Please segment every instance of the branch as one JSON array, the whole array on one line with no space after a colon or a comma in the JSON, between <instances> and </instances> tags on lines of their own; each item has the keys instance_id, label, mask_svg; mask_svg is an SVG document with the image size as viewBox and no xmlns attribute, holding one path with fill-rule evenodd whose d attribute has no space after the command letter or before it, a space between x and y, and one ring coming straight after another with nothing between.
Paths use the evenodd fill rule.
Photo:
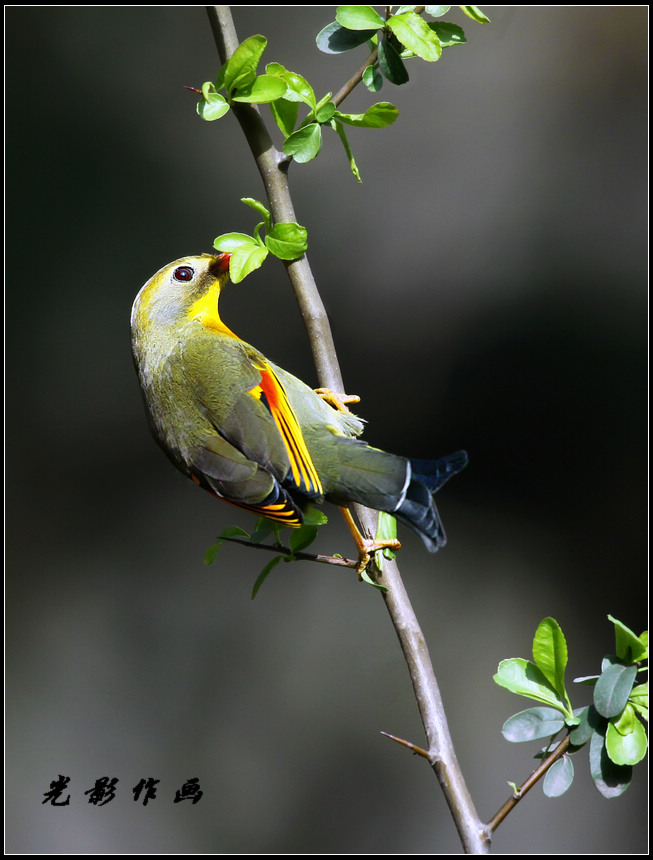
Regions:
<instances>
[{"instance_id":1,"label":"branch","mask_svg":"<svg viewBox=\"0 0 653 860\"><path fill-rule=\"evenodd\" d=\"M335 105L339 106L342 102L361 81L364 73L367 68L375 63L378 56L378 48L375 48L365 62L360 68L352 77L338 92L332 99Z\"/></svg>"},{"instance_id":2,"label":"branch","mask_svg":"<svg viewBox=\"0 0 653 860\"><path fill-rule=\"evenodd\" d=\"M221 537L219 540L238 544L252 548L270 551L286 556L291 557L295 560L303 560L333 565L348 568L357 569L359 563L358 560L347 559L343 557L309 553L304 551L293 552L290 548L285 547L280 544L275 545L271 544L254 543L244 538L228 537Z\"/></svg>"},{"instance_id":3,"label":"branch","mask_svg":"<svg viewBox=\"0 0 653 860\"><path fill-rule=\"evenodd\" d=\"M488 823L487 827L490 833L493 833L499 825L524 796L546 773L553 764L564 755L570 743L570 737L568 734L551 753L551 754L544 759L538 767L524 783L513 794L499 810Z\"/></svg>"},{"instance_id":4,"label":"branch","mask_svg":"<svg viewBox=\"0 0 653 860\"><path fill-rule=\"evenodd\" d=\"M477 814L456 757L432 664L421 628L402 582L398 567L394 560L384 560L383 571L378 573L378 582L386 587L384 600L404 653L428 743L428 758L438 779L455 822L465 853L483 854L489 852L489 833ZM320 386L336 391L345 391L327 315L305 255L299 260L287 264L288 274L306 326ZM275 148L257 109L245 103L234 103L232 107L256 161L269 200L273 221L280 222L296 220L289 189L287 174L288 162ZM238 42L229 6L209 6L207 10L222 63L230 57ZM376 513L356 506L356 512L365 532L371 537L376 531Z\"/></svg>"},{"instance_id":5,"label":"branch","mask_svg":"<svg viewBox=\"0 0 653 860\"><path fill-rule=\"evenodd\" d=\"M365 62L346 84L340 89L332 99L335 105L339 106L342 102L361 81L364 73L367 68L375 63L378 57L378 46L372 52ZM416 6L413 10L416 14L420 14L425 8L425 6Z\"/></svg>"}]
</instances>

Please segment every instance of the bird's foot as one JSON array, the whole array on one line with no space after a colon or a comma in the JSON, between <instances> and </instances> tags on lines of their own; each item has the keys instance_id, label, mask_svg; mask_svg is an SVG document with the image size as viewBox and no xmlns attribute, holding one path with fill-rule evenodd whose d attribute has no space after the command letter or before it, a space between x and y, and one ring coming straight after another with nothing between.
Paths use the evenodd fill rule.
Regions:
<instances>
[{"instance_id":1,"label":"bird's foot","mask_svg":"<svg viewBox=\"0 0 653 860\"><path fill-rule=\"evenodd\" d=\"M388 549L397 550L401 548L401 544L399 540L395 539L381 540L361 538L360 543L357 541L359 553L357 572L359 575L363 573L375 553L381 550Z\"/></svg>"},{"instance_id":2,"label":"bird's foot","mask_svg":"<svg viewBox=\"0 0 653 860\"><path fill-rule=\"evenodd\" d=\"M327 388L319 388L314 391L331 406L338 411L345 413L350 412L346 404L360 402L360 397L356 395L349 395L342 393L337 393Z\"/></svg>"},{"instance_id":3,"label":"bird's foot","mask_svg":"<svg viewBox=\"0 0 653 860\"><path fill-rule=\"evenodd\" d=\"M378 551L385 549L399 550L401 546L400 541L395 538L382 539L376 538L365 538L361 533L349 509L345 507L340 507L340 510L351 533L358 550L358 559L357 572L360 576L372 559L373 555Z\"/></svg>"}]
</instances>

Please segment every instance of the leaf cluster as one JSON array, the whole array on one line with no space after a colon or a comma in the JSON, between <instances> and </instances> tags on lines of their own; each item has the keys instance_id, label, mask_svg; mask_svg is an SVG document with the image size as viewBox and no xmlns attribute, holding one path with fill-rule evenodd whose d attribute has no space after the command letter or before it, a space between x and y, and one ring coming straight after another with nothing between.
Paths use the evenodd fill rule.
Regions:
<instances>
[{"instance_id":1,"label":"leaf cluster","mask_svg":"<svg viewBox=\"0 0 653 860\"><path fill-rule=\"evenodd\" d=\"M317 536L319 526L325 524L329 518L323 513L311 507L304 515L304 523L300 527L291 529L287 549L283 547L280 535L285 527L266 518L259 518L256 523L255 530L251 535L239 527L231 526L224 529L218 537L217 542L206 550L204 561L207 565L213 563L221 546L224 542L233 541L254 545L261 545L272 534L274 539L274 546L280 550L265 566L257 578L252 589L251 599L255 598L264 581L271 572L281 561L288 562L297 561L297 554L307 549L313 542Z\"/></svg>"},{"instance_id":2,"label":"leaf cluster","mask_svg":"<svg viewBox=\"0 0 653 860\"><path fill-rule=\"evenodd\" d=\"M267 45L267 40L261 34L244 39L221 69L215 82L206 82L198 92L203 96L197 106L197 112L205 121L214 121L225 115L234 103L268 104L277 125L284 137L283 153L299 163L305 163L316 157L322 147L322 129L327 126L336 131L344 146L353 173L360 181L360 175L352 154L344 129L345 125L368 129L381 128L392 124L398 116L397 108L387 102L373 105L362 114L348 114L338 111L330 93L318 99L313 88L304 77L275 62L269 63L261 75L257 74L258 66ZM299 122L299 108L301 104L308 109L307 115Z\"/></svg>"},{"instance_id":3,"label":"leaf cluster","mask_svg":"<svg viewBox=\"0 0 653 860\"><path fill-rule=\"evenodd\" d=\"M430 63L440 59L444 48L463 44L467 41L461 26L447 22L435 21L428 22L421 16L422 11L433 18L440 18L450 10L451 6L412 6L384 7L387 11L385 19L372 6L340 6L336 12L336 19L320 31L316 40L319 49L325 53L336 54L345 52L367 43L376 54L363 75L363 80L370 92L379 92L385 80L394 85L406 84L410 78L404 61L418 57ZM480 23L488 23L489 19L476 6L461 6L462 11L469 17Z\"/></svg>"},{"instance_id":4,"label":"leaf cluster","mask_svg":"<svg viewBox=\"0 0 653 860\"><path fill-rule=\"evenodd\" d=\"M214 121L225 115L235 103L268 104L274 119L284 138L283 154L299 163L306 163L317 156L322 147L324 127L335 131L342 143L353 175L360 181L360 175L344 127L376 129L391 125L398 117L398 109L388 102L379 102L356 114L340 112L329 93L318 99L312 86L304 77L276 62L268 63L263 74L258 74L258 68L267 45L267 39L261 35L254 35L244 40L222 66L215 82L206 81L200 89L188 88L201 95L196 111L205 121ZM420 57L428 61L439 60L443 47L465 43L464 32L457 25L436 21L428 23L420 16L424 9L431 17L440 18L451 6L403 7L387 7L385 20L371 6L344 6L337 9L336 20L321 31L316 40L319 48L328 53L339 53L369 42L374 59L365 70L364 79L370 91L379 90L384 76L393 83L404 83L409 79L402 62L411 57ZM307 251L307 230L295 222L272 224L269 210L260 201L243 197L242 202L254 208L263 218L251 235L237 232L223 234L215 239L214 246L218 251L230 253L230 275L233 282L238 283L260 266L270 253L286 262L300 258ZM459 7L470 17L478 21L489 21L477 7ZM306 109L306 115L300 120L299 107Z\"/></svg>"},{"instance_id":5,"label":"leaf cluster","mask_svg":"<svg viewBox=\"0 0 653 860\"><path fill-rule=\"evenodd\" d=\"M307 229L294 222L285 222L272 224L270 212L261 202L251 198L242 198L241 201L259 213L264 219L256 225L253 235L236 232L222 234L213 241L217 251L230 253L229 268L230 277L233 283L238 283L254 270L260 267L270 252L281 260L291 261L300 258L307 250ZM265 237L261 237L261 229L265 229Z\"/></svg>"},{"instance_id":6,"label":"leaf cluster","mask_svg":"<svg viewBox=\"0 0 653 860\"><path fill-rule=\"evenodd\" d=\"M536 629L533 645L533 662L518 658L501 661L494 681L514 693L539 701L541 705L515 714L506 721L502 730L504 737L511 742L521 742L550 737L549 745L536 756L543 758L548 754L557 735L565 729L569 734L569 750L548 770L543 785L544 793L551 797L562 795L570 786L574 777L574 768L571 756L588 743L591 776L598 791L607 798L621 795L630 785L633 765L644 759L647 748L647 735L642 720L648 722L648 682L636 684L638 673L646 669L641 664L648 661L648 632L638 637L620 621L608 615L615 628L615 654L604 657L600 675L578 678L575 682L594 686L593 703L577 710L572 709L564 678L567 661L567 644L560 627L553 618L545 618Z\"/></svg>"}]
</instances>

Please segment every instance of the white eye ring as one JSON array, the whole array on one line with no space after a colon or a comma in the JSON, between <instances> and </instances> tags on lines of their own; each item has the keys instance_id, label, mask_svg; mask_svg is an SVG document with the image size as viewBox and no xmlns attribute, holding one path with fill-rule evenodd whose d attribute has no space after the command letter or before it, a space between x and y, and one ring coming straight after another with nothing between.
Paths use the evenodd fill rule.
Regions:
<instances>
[{"instance_id":1,"label":"white eye ring","mask_svg":"<svg viewBox=\"0 0 653 860\"><path fill-rule=\"evenodd\" d=\"M174 270L173 275L174 279L181 282L188 282L192 280L195 274L195 270L189 266L179 266Z\"/></svg>"}]
</instances>

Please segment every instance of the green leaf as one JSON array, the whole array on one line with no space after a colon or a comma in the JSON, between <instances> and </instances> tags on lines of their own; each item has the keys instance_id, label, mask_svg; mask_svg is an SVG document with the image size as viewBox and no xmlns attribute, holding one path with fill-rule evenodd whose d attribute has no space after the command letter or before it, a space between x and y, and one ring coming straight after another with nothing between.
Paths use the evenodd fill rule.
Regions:
<instances>
[{"instance_id":1,"label":"green leaf","mask_svg":"<svg viewBox=\"0 0 653 860\"><path fill-rule=\"evenodd\" d=\"M278 532L281 527L276 523L264 517L259 517L256 522L255 529L250 538L250 542L254 544L261 544L270 534L274 532L278 543Z\"/></svg>"},{"instance_id":2,"label":"green leaf","mask_svg":"<svg viewBox=\"0 0 653 860\"><path fill-rule=\"evenodd\" d=\"M289 546L293 554L302 551L312 543L317 536L318 530L317 526L304 524L297 529L293 529L289 541Z\"/></svg>"},{"instance_id":3,"label":"green leaf","mask_svg":"<svg viewBox=\"0 0 653 860\"><path fill-rule=\"evenodd\" d=\"M596 682L600 676L596 675L590 676L584 676L573 679L573 683L589 686L593 686Z\"/></svg>"},{"instance_id":4,"label":"green leaf","mask_svg":"<svg viewBox=\"0 0 653 860\"><path fill-rule=\"evenodd\" d=\"M410 51L425 60L431 62L437 61L441 57L442 50L438 36L420 16L413 12L409 12L399 15L394 15L388 19L387 25L401 43Z\"/></svg>"},{"instance_id":5,"label":"green leaf","mask_svg":"<svg viewBox=\"0 0 653 860\"><path fill-rule=\"evenodd\" d=\"M278 127L284 136L286 138L292 134L296 126L299 106L297 102L291 102L283 98L268 104Z\"/></svg>"},{"instance_id":6,"label":"green leaf","mask_svg":"<svg viewBox=\"0 0 653 860\"><path fill-rule=\"evenodd\" d=\"M495 683L517 694L528 697L561 710L565 715L569 714L569 710L565 702L561 700L542 672L535 664L521 658L511 658L500 662L497 673L494 677Z\"/></svg>"},{"instance_id":7,"label":"green leaf","mask_svg":"<svg viewBox=\"0 0 653 860\"><path fill-rule=\"evenodd\" d=\"M344 114L337 111L335 117L342 122L355 127L364 128L381 128L389 126L396 121L399 112L395 106L387 102L380 102L369 107L364 114Z\"/></svg>"},{"instance_id":8,"label":"green leaf","mask_svg":"<svg viewBox=\"0 0 653 860\"><path fill-rule=\"evenodd\" d=\"M375 540L380 541L397 540L397 521L395 517L388 513L384 512L379 512L378 516ZM389 547L382 549L382 553L385 558L392 559L396 557L396 551Z\"/></svg>"},{"instance_id":9,"label":"green leaf","mask_svg":"<svg viewBox=\"0 0 653 860\"><path fill-rule=\"evenodd\" d=\"M229 105L222 95L216 92L212 82L206 82L202 88L203 100L199 101L197 105L197 112L201 118L207 121L214 121L220 118L230 110Z\"/></svg>"},{"instance_id":10,"label":"green leaf","mask_svg":"<svg viewBox=\"0 0 653 860\"><path fill-rule=\"evenodd\" d=\"M376 28L372 30L364 30L358 31L350 30L340 26L337 21L334 21L319 32L316 38L316 44L320 51L329 54L339 54L353 49L369 41L372 36L376 34Z\"/></svg>"},{"instance_id":11,"label":"green leaf","mask_svg":"<svg viewBox=\"0 0 653 860\"><path fill-rule=\"evenodd\" d=\"M307 525L311 525L318 526L326 524L328 521L328 517L319 509L312 507L307 510L304 514L304 523Z\"/></svg>"},{"instance_id":12,"label":"green leaf","mask_svg":"<svg viewBox=\"0 0 653 860\"><path fill-rule=\"evenodd\" d=\"M283 260L295 260L302 256L307 250L307 232L305 228L293 222L275 224L266 236L265 243L267 247L273 255Z\"/></svg>"},{"instance_id":13,"label":"green leaf","mask_svg":"<svg viewBox=\"0 0 653 860\"><path fill-rule=\"evenodd\" d=\"M369 575L365 569L360 574L361 579L368 584L381 591L386 592L387 588L380 584L375 582Z\"/></svg>"},{"instance_id":14,"label":"green leaf","mask_svg":"<svg viewBox=\"0 0 653 860\"><path fill-rule=\"evenodd\" d=\"M218 540L228 538L240 537L245 538L250 538L249 534L241 528L236 526L229 526L222 530L219 536L218 535Z\"/></svg>"},{"instance_id":15,"label":"green leaf","mask_svg":"<svg viewBox=\"0 0 653 860\"><path fill-rule=\"evenodd\" d=\"M644 720L648 722L648 700L649 696L648 687L648 681L633 688L628 700L633 706L637 712Z\"/></svg>"},{"instance_id":16,"label":"green leaf","mask_svg":"<svg viewBox=\"0 0 653 860\"><path fill-rule=\"evenodd\" d=\"M323 96L315 106L314 113L320 112L325 105L329 104L332 97L332 93L330 92ZM312 120L315 117L311 117Z\"/></svg>"},{"instance_id":17,"label":"green leaf","mask_svg":"<svg viewBox=\"0 0 653 860\"><path fill-rule=\"evenodd\" d=\"M375 93L381 90L383 83L383 77L379 71L376 64L373 64L366 67L363 73L363 82L369 91Z\"/></svg>"},{"instance_id":18,"label":"green leaf","mask_svg":"<svg viewBox=\"0 0 653 860\"><path fill-rule=\"evenodd\" d=\"M269 211L265 205L259 201L253 198L241 198L241 202L253 209L260 215L263 217L266 230L270 229L271 220Z\"/></svg>"},{"instance_id":19,"label":"green leaf","mask_svg":"<svg viewBox=\"0 0 653 860\"><path fill-rule=\"evenodd\" d=\"M594 690L594 704L597 710L603 717L610 718L619 715L626 705L636 677L637 671L637 666L625 666L619 663L615 663L607 666L596 683Z\"/></svg>"},{"instance_id":20,"label":"green leaf","mask_svg":"<svg viewBox=\"0 0 653 860\"><path fill-rule=\"evenodd\" d=\"M287 69L281 64L277 62L271 62L266 65L265 70L266 74L281 76L287 72Z\"/></svg>"},{"instance_id":21,"label":"green leaf","mask_svg":"<svg viewBox=\"0 0 653 860\"><path fill-rule=\"evenodd\" d=\"M322 124L329 122L336 112L336 107L334 103L330 101L328 101L315 110L315 119Z\"/></svg>"},{"instance_id":22,"label":"green leaf","mask_svg":"<svg viewBox=\"0 0 653 860\"><path fill-rule=\"evenodd\" d=\"M207 549L205 553L204 560L205 565L209 565L213 563L221 546L223 542L219 541Z\"/></svg>"},{"instance_id":23,"label":"green leaf","mask_svg":"<svg viewBox=\"0 0 653 860\"><path fill-rule=\"evenodd\" d=\"M297 130L287 138L283 146L283 150L286 155L291 156L299 163L305 163L316 157L320 150L322 143L322 135L319 123L314 122Z\"/></svg>"},{"instance_id":24,"label":"green leaf","mask_svg":"<svg viewBox=\"0 0 653 860\"><path fill-rule=\"evenodd\" d=\"M544 794L549 797L558 797L564 794L572 784L574 776L574 767L570 756L564 755L552 765L547 772L544 778L543 787Z\"/></svg>"},{"instance_id":25,"label":"green leaf","mask_svg":"<svg viewBox=\"0 0 653 860\"><path fill-rule=\"evenodd\" d=\"M647 660L648 658L648 631L644 631L640 636L639 638L642 643L643 647L645 648L646 658Z\"/></svg>"},{"instance_id":26,"label":"green leaf","mask_svg":"<svg viewBox=\"0 0 653 860\"><path fill-rule=\"evenodd\" d=\"M224 80L227 67L227 63L224 63L220 69L215 83L215 88L217 92L224 88Z\"/></svg>"},{"instance_id":27,"label":"green leaf","mask_svg":"<svg viewBox=\"0 0 653 860\"><path fill-rule=\"evenodd\" d=\"M316 98L312 87L301 75L291 72L287 72L283 77L288 89L286 97L289 100L293 100L307 104L310 108L315 108L316 104Z\"/></svg>"},{"instance_id":28,"label":"green leaf","mask_svg":"<svg viewBox=\"0 0 653 860\"><path fill-rule=\"evenodd\" d=\"M565 723L558 710L545 707L535 707L520 712L507 719L502 728L502 733L505 739L510 742L524 742L545 737L552 737L564 728Z\"/></svg>"},{"instance_id":29,"label":"green leaf","mask_svg":"<svg viewBox=\"0 0 653 860\"><path fill-rule=\"evenodd\" d=\"M241 282L245 277L260 267L268 255L268 249L257 243L252 242L250 246L242 246L233 251L229 263L229 272L232 283L236 284Z\"/></svg>"},{"instance_id":30,"label":"green leaf","mask_svg":"<svg viewBox=\"0 0 653 860\"><path fill-rule=\"evenodd\" d=\"M440 17L447 13L451 8L450 6L425 6L426 13L433 17Z\"/></svg>"},{"instance_id":31,"label":"green leaf","mask_svg":"<svg viewBox=\"0 0 653 860\"><path fill-rule=\"evenodd\" d=\"M617 765L635 765L644 758L646 754L648 742L645 727L632 713L632 719L628 719L630 731L623 731L619 728L619 724L610 722L607 727L605 739L606 749L609 758ZM628 707L625 711L632 710Z\"/></svg>"},{"instance_id":32,"label":"green leaf","mask_svg":"<svg viewBox=\"0 0 653 860\"><path fill-rule=\"evenodd\" d=\"M538 625L533 642L533 655L535 663L542 672L558 695L568 702L564 679L568 656L566 641L561 629L557 622L552 618L546 618Z\"/></svg>"},{"instance_id":33,"label":"green leaf","mask_svg":"<svg viewBox=\"0 0 653 860\"><path fill-rule=\"evenodd\" d=\"M253 245L260 246L251 236L243 233L234 232L232 233L222 234L215 239L213 244L216 250L223 252L232 253L242 248L248 248Z\"/></svg>"},{"instance_id":34,"label":"green leaf","mask_svg":"<svg viewBox=\"0 0 653 860\"><path fill-rule=\"evenodd\" d=\"M220 534L216 543L207 549L204 558L204 563L208 565L213 563L220 548L227 538L238 537L249 539L249 534L241 528L235 526L231 526L224 529Z\"/></svg>"},{"instance_id":35,"label":"green leaf","mask_svg":"<svg viewBox=\"0 0 653 860\"><path fill-rule=\"evenodd\" d=\"M593 733L600 727L604 727L605 723L604 719L599 715L593 705L584 708L577 713L580 719L579 723L570 733L570 743L576 747L580 747L589 741Z\"/></svg>"},{"instance_id":36,"label":"green leaf","mask_svg":"<svg viewBox=\"0 0 653 860\"><path fill-rule=\"evenodd\" d=\"M331 126L337 133L343 145L349 163L350 169L357 181L362 182L360 174L345 132L344 126L339 122L333 120Z\"/></svg>"},{"instance_id":37,"label":"green leaf","mask_svg":"<svg viewBox=\"0 0 653 860\"><path fill-rule=\"evenodd\" d=\"M267 44L267 40L261 35L256 35L246 39L237 47L232 56L224 66L224 86L230 96L236 86L244 87L253 82L256 76L256 69Z\"/></svg>"},{"instance_id":38,"label":"green leaf","mask_svg":"<svg viewBox=\"0 0 653 860\"><path fill-rule=\"evenodd\" d=\"M272 102L285 96L287 91L287 86L283 79L275 76L267 75L262 75L254 79L252 83L244 87L235 89L232 97L232 101L248 103L262 104Z\"/></svg>"},{"instance_id":39,"label":"green leaf","mask_svg":"<svg viewBox=\"0 0 653 860\"><path fill-rule=\"evenodd\" d=\"M383 74L387 80L396 85L401 85L407 83L409 79L408 73L399 53L390 40L385 37L379 41L378 48L378 56L379 66Z\"/></svg>"},{"instance_id":40,"label":"green leaf","mask_svg":"<svg viewBox=\"0 0 653 860\"><path fill-rule=\"evenodd\" d=\"M639 722L637 719L634 709L630 703L628 703L619 716L610 720L610 724L619 734L624 735L630 734L634 729L635 724Z\"/></svg>"},{"instance_id":41,"label":"green leaf","mask_svg":"<svg viewBox=\"0 0 653 860\"><path fill-rule=\"evenodd\" d=\"M252 601L255 598L263 583L272 570L279 564L282 559L287 557L279 555L273 558L264 568L256 580L253 587L251 597Z\"/></svg>"},{"instance_id":42,"label":"green leaf","mask_svg":"<svg viewBox=\"0 0 653 860\"><path fill-rule=\"evenodd\" d=\"M479 23L490 23L490 19L476 6L461 6L460 9L469 17Z\"/></svg>"},{"instance_id":43,"label":"green leaf","mask_svg":"<svg viewBox=\"0 0 653 860\"><path fill-rule=\"evenodd\" d=\"M356 31L365 30L375 30L382 29L386 23L371 6L342 6L337 8L336 15L336 22L347 29Z\"/></svg>"},{"instance_id":44,"label":"green leaf","mask_svg":"<svg viewBox=\"0 0 653 860\"><path fill-rule=\"evenodd\" d=\"M435 32L441 44L442 48L463 44L467 42L463 29L457 25L446 22L430 22L428 26Z\"/></svg>"},{"instance_id":45,"label":"green leaf","mask_svg":"<svg viewBox=\"0 0 653 860\"><path fill-rule=\"evenodd\" d=\"M632 767L627 765L617 765L609 758L605 746L605 738L601 733L595 732L591 737L589 750L590 772L597 790L606 798L614 798L624 793L629 786L632 776Z\"/></svg>"},{"instance_id":46,"label":"green leaf","mask_svg":"<svg viewBox=\"0 0 653 860\"><path fill-rule=\"evenodd\" d=\"M625 663L632 663L643 660L648 659L648 654L647 643L643 642L636 634L622 623L610 615L608 615L608 619L614 624L615 628L616 652L617 657Z\"/></svg>"}]
</instances>

